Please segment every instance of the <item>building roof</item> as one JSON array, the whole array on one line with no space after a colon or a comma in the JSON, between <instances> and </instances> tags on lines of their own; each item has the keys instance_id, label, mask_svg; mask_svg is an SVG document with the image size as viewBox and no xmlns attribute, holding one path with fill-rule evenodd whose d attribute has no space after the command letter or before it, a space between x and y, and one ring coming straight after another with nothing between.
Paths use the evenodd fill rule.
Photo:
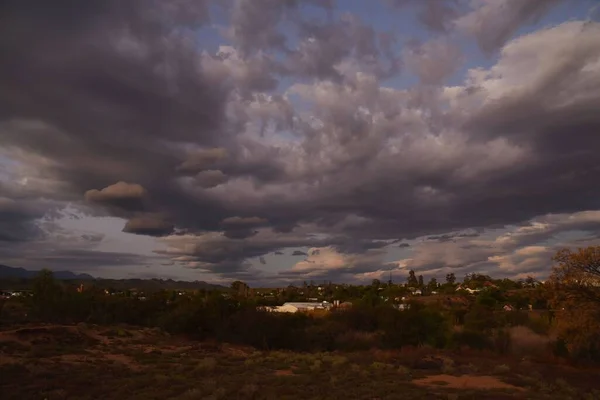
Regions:
<instances>
[{"instance_id":1,"label":"building roof","mask_svg":"<svg viewBox=\"0 0 600 400\"><path fill-rule=\"evenodd\" d=\"M323 307L323 303L319 302L287 302L282 305L284 306L293 306L299 308L321 307Z\"/></svg>"}]
</instances>

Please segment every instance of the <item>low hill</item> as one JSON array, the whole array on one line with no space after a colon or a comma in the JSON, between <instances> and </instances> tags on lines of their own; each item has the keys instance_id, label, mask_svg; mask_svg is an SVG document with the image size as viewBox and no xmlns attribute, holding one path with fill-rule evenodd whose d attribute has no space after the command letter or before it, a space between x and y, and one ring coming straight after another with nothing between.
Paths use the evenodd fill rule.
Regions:
<instances>
[{"instance_id":1,"label":"low hill","mask_svg":"<svg viewBox=\"0 0 600 400\"><path fill-rule=\"evenodd\" d=\"M37 275L39 271L35 271L27 270L23 268L19 268L11 267L4 265L0 265L0 278L8 278L29 279L33 278ZM92 280L96 278L88 274L79 274L69 271L53 271L54 275L56 279L65 280Z\"/></svg>"},{"instance_id":2,"label":"low hill","mask_svg":"<svg viewBox=\"0 0 600 400\"><path fill-rule=\"evenodd\" d=\"M124 290L133 288L146 291L175 290L198 290L202 289L213 290L221 290L228 289L224 286L213 284L202 281L177 281L170 279L166 280L160 279L107 279L97 278L85 273L80 274L69 271L53 271L54 277L59 280L66 280L79 283L83 283L93 281L93 286L104 288L111 288L117 290ZM0 288L4 287L14 289L28 289L31 285L33 279L40 272L18 268L0 265Z\"/></svg>"}]
</instances>

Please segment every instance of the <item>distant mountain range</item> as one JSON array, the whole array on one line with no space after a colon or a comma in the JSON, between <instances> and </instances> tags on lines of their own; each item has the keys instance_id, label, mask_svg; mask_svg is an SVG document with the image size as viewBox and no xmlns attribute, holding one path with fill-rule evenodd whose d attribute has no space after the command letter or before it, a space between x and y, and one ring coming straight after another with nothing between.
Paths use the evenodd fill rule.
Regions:
<instances>
[{"instance_id":1,"label":"distant mountain range","mask_svg":"<svg viewBox=\"0 0 600 400\"><path fill-rule=\"evenodd\" d=\"M0 265L0 278L11 278L30 279L35 277L40 271L32 271L22 268L8 267L10 266ZM79 274L69 271L53 271L54 277L60 280L92 280L96 278L88 274Z\"/></svg>"},{"instance_id":2,"label":"distant mountain range","mask_svg":"<svg viewBox=\"0 0 600 400\"><path fill-rule=\"evenodd\" d=\"M170 279L165 280L161 279L109 279L97 278L85 273L80 274L69 271L53 271L54 277L60 280L67 280L84 281L95 280L94 285L102 287L111 287L117 289L140 288L150 290L177 289L188 289L192 290L201 289L225 289L226 287L201 281L177 281ZM33 271L22 268L18 268L0 265L0 279L10 280L14 283L10 284L15 287L14 279L30 279L35 278L39 271Z\"/></svg>"}]
</instances>

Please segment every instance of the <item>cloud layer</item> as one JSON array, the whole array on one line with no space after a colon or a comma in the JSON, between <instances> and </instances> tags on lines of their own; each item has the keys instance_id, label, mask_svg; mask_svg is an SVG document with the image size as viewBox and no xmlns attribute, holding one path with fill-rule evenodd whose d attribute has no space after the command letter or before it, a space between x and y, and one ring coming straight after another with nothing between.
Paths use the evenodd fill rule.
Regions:
<instances>
[{"instance_id":1,"label":"cloud layer","mask_svg":"<svg viewBox=\"0 0 600 400\"><path fill-rule=\"evenodd\" d=\"M300 280L308 276L334 280L370 279L378 274L411 268L433 275L447 268L498 270L503 274L543 273L556 246L593 242L598 236L600 149L600 23L574 19L521 33L559 5L562 1L384 1L381 9L399 13L414 12L414 24L408 32L389 30L332 1L140 1L95 0L62 8L43 1L9 2L0 13L0 49L6 61L0 64L0 252L0 259L38 267L53 263L45 252L57 240L55 220L68 205L89 216L122 218L124 233L156 237L156 259L174 259L169 269L186 267L219 277L260 282ZM99 266L156 262L152 256L96 254L99 241L82 240L78 245L61 242L55 260ZM484 56L493 57L489 66L479 67L464 47L472 40ZM289 265L278 268L283 256Z\"/></svg>"}]
</instances>

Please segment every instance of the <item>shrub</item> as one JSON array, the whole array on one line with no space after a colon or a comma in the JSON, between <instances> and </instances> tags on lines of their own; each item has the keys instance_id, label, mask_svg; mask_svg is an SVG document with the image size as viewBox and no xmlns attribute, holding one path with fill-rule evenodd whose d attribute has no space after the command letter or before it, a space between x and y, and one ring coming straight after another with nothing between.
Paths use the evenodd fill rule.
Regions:
<instances>
[{"instance_id":1,"label":"shrub","mask_svg":"<svg viewBox=\"0 0 600 400\"><path fill-rule=\"evenodd\" d=\"M518 355L539 355L545 352L552 341L549 337L540 335L534 332L526 326L517 326L509 329L511 340L511 353Z\"/></svg>"},{"instance_id":2,"label":"shrub","mask_svg":"<svg viewBox=\"0 0 600 400\"><path fill-rule=\"evenodd\" d=\"M464 330L462 331L452 333L449 340L448 347L454 349L459 348L465 346L480 350L492 348L492 344L490 339L488 335L482 332L478 332L470 330Z\"/></svg>"},{"instance_id":3,"label":"shrub","mask_svg":"<svg viewBox=\"0 0 600 400\"><path fill-rule=\"evenodd\" d=\"M501 354L508 354L510 350L511 346L511 335L509 331L505 329L500 329L495 331L493 337L493 344L494 350Z\"/></svg>"},{"instance_id":4,"label":"shrub","mask_svg":"<svg viewBox=\"0 0 600 400\"><path fill-rule=\"evenodd\" d=\"M214 370L217 365L217 361L216 359L211 357L208 357L203 359L199 360L196 366L196 370L201 371L210 371Z\"/></svg>"},{"instance_id":5,"label":"shrub","mask_svg":"<svg viewBox=\"0 0 600 400\"><path fill-rule=\"evenodd\" d=\"M510 368L508 365L503 364L495 366L494 371L495 374L504 374L510 372Z\"/></svg>"}]
</instances>

